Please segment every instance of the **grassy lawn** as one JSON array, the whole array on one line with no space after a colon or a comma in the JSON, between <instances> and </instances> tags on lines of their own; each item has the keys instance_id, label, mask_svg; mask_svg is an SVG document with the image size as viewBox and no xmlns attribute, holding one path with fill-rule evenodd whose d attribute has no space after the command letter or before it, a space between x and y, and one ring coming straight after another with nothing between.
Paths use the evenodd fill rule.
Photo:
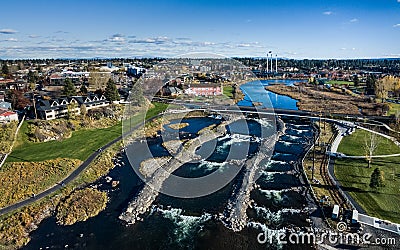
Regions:
<instances>
[{"instance_id":1,"label":"grassy lawn","mask_svg":"<svg viewBox=\"0 0 400 250\"><path fill-rule=\"evenodd\" d=\"M352 86L355 84L351 81L343 81L329 80L331 81L327 81L326 84L335 85L335 84L338 85L346 85L344 84L351 86Z\"/></svg>"},{"instance_id":2,"label":"grassy lawn","mask_svg":"<svg viewBox=\"0 0 400 250\"><path fill-rule=\"evenodd\" d=\"M353 198L366 210L369 215L399 223L400 223L400 210L398 204L400 204L400 197L399 193L400 189L400 157L392 157L388 158L379 158L373 159L371 168L368 168L367 160L343 159L335 161L335 175L340 182L343 189L348 191ZM361 130L357 130L354 134L343 139L342 143L340 144L339 151L349 155L364 155L363 149L364 137L368 132ZM378 147L375 153L377 155L400 153L400 149L392 142L384 138L380 137ZM385 186L377 189L373 189L369 187L370 177L373 171L377 167L384 172L385 180Z\"/></svg>"},{"instance_id":3,"label":"grassy lawn","mask_svg":"<svg viewBox=\"0 0 400 250\"><path fill-rule=\"evenodd\" d=\"M121 122L114 126L102 129L91 129L74 131L70 138L60 141L52 141L40 143L33 143L28 140L27 131L27 121L21 127L18 137L18 141L13 151L7 159L8 162L33 161L41 161L59 158L67 158L83 160L87 159L94 151L121 135L122 127ZM167 104L154 103L154 107L148 110L146 117L147 118L151 117L161 112L167 108ZM143 120L143 114L139 114L132 117L132 126L136 125Z\"/></svg>"},{"instance_id":4,"label":"grassy lawn","mask_svg":"<svg viewBox=\"0 0 400 250\"><path fill-rule=\"evenodd\" d=\"M393 103L389 103L390 107L390 109L388 113L388 115L394 115L398 112L400 112L400 104Z\"/></svg>"},{"instance_id":5,"label":"grassy lawn","mask_svg":"<svg viewBox=\"0 0 400 250\"><path fill-rule=\"evenodd\" d=\"M233 86L229 85L225 85L227 86L223 86L223 94L228 97L231 98L233 98Z\"/></svg>"}]
</instances>

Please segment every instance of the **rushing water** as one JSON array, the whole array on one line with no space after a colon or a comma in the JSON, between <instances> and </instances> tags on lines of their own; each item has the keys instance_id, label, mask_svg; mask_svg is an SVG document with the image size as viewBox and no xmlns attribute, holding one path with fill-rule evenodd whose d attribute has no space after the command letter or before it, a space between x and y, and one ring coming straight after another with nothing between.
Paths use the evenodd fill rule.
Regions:
<instances>
[{"instance_id":1,"label":"rushing water","mask_svg":"<svg viewBox=\"0 0 400 250\"><path fill-rule=\"evenodd\" d=\"M298 110L297 106L297 101L287 96L276 94L270 91L265 90L265 86L273 84L283 84L291 86L299 80L262 80L260 81L248 82L248 83L241 85L241 89L245 96L243 100L238 103L239 106L253 106L256 102L262 108L271 108L271 104L273 108L286 109Z\"/></svg>"},{"instance_id":2,"label":"rushing water","mask_svg":"<svg viewBox=\"0 0 400 250\"><path fill-rule=\"evenodd\" d=\"M307 204L303 193L304 189L295 166L302 156L313 135L311 121L285 118L286 132L278 141L271 161L264 162L262 174L256 183L258 187L251 192L251 199L255 201L247 211L249 219L247 227L240 232L234 232L226 228L219 219L234 191L239 180L234 179L227 185L213 194L204 197L189 199L182 199L160 194L154 203L151 211L144 216L144 220L128 227L117 218L144 185L136 175L125 156L121 156L121 161L127 164L111 169L109 176L121 182L117 188L113 188L103 178L97 183L98 189L108 191L109 202L105 210L95 217L71 226L61 226L56 224L54 216L42 222L37 230L32 233L31 240L26 249L52 248L97 249L262 249L271 248L306 249L311 247L305 246L280 246L275 242L262 245L257 242L257 235L263 231L275 233L286 228L306 227L308 215L302 210ZM249 133L243 133L242 129L234 124L230 127L228 135L216 139L216 143L205 144L201 147L215 147L214 152L199 162L185 164L174 172L175 175L186 177L197 177L206 175L214 171L224 171L225 165L224 160L230 150L248 150L247 158L257 153L259 144L254 138L260 136L261 126L270 126L270 124L259 120L252 119L247 121ZM179 137L193 137L199 130L212 124L220 124L220 120L209 118L187 118L182 121L190 124L180 130ZM169 153L162 145L161 137L147 140L150 150L155 157L169 155ZM148 157L138 152L133 164L139 164ZM164 134L177 132L166 127ZM136 147L134 142L130 147ZM169 137L165 134L164 139Z\"/></svg>"}]
</instances>

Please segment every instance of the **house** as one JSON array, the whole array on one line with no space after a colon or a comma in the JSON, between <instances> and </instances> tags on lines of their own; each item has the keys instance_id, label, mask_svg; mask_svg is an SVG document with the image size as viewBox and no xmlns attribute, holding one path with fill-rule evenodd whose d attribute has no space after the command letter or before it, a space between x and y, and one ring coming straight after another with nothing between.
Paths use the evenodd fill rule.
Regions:
<instances>
[{"instance_id":1,"label":"house","mask_svg":"<svg viewBox=\"0 0 400 250\"><path fill-rule=\"evenodd\" d=\"M46 120L51 120L59 118L68 117L68 106L72 107L75 114L80 114L80 109L81 105L85 105L87 110L90 110L96 108L104 107L109 105L109 101L103 95L99 96L94 94L89 94L86 96L77 96L60 98L56 99L46 100L41 99L36 102L36 109L38 116L38 118Z\"/></svg>"},{"instance_id":2,"label":"house","mask_svg":"<svg viewBox=\"0 0 400 250\"><path fill-rule=\"evenodd\" d=\"M6 122L17 121L18 121L18 114L7 109L0 108L0 123Z\"/></svg>"},{"instance_id":3,"label":"house","mask_svg":"<svg viewBox=\"0 0 400 250\"><path fill-rule=\"evenodd\" d=\"M222 89L221 84L216 84L202 83L200 84L195 84L189 85L187 89L185 90L185 94L189 95L202 96L211 96L222 95Z\"/></svg>"},{"instance_id":4,"label":"house","mask_svg":"<svg viewBox=\"0 0 400 250\"><path fill-rule=\"evenodd\" d=\"M87 79L89 78L89 72L83 72L65 71L61 71L63 72L59 72L51 74L49 78L50 82L50 85L62 86L65 85L65 81L66 79L70 79L72 83L76 84L74 85L79 85Z\"/></svg>"},{"instance_id":5,"label":"house","mask_svg":"<svg viewBox=\"0 0 400 250\"><path fill-rule=\"evenodd\" d=\"M23 81L18 81L14 82L10 82L6 84L6 89L13 90L23 90L27 88L28 87L28 83Z\"/></svg>"},{"instance_id":6,"label":"house","mask_svg":"<svg viewBox=\"0 0 400 250\"><path fill-rule=\"evenodd\" d=\"M3 109L11 110L12 108L11 103L7 102L4 101L4 98L2 102L0 99L0 108Z\"/></svg>"}]
</instances>

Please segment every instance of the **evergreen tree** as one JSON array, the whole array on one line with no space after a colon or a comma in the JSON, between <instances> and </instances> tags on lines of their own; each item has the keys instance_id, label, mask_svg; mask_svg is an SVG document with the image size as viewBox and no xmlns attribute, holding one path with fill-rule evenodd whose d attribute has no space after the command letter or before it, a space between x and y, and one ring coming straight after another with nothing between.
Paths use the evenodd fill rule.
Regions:
<instances>
[{"instance_id":1,"label":"evergreen tree","mask_svg":"<svg viewBox=\"0 0 400 250\"><path fill-rule=\"evenodd\" d=\"M85 85L83 83L80 88L80 91L82 95L86 95L88 91Z\"/></svg>"},{"instance_id":2,"label":"evergreen tree","mask_svg":"<svg viewBox=\"0 0 400 250\"><path fill-rule=\"evenodd\" d=\"M4 62L2 66L2 74L6 76L9 75L10 71L9 73L9 69L7 63Z\"/></svg>"},{"instance_id":3,"label":"evergreen tree","mask_svg":"<svg viewBox=\"0 0 400 250\"><path fill-rule=\"evenodd\" d=\"M372 75L368 75L366 82L366 94L371 95L375 94L375 86L376 80L374 76Z\"/></svg>"},{"instance_id":4,"label":"evergreen tree","mask_svg":"<svg viewBox=\"0 0 400 250\"><path fill-rule=\"evenodd\" d=\"M120 100L120 97L117 89L115 84L112 79L109 79L106 86L105 92L104 94L108 101L109 100L111 102Z\"/></svg>"},{"instance_id":5,"label":"evergreen tree","mask_svg":"<svg viewBox=\"0 0 400 250\"><path fill-rule=\"evenodd\" d=\"M353 82L355 87L358 87L359 85L359 79L357 75L355 74L353 77Z\"/></svg>"},{"instance_id":6,"label":"evergreen tree","mask_svg":"<svg viewBox=\"0 0 400 250\"><path fill-rule=\"evenodd\" d=\"M75 86L69 78L68 77L65 81L65 85L63 90L63 94L68 97L76 95L76 91Z\"/></svg>"},{"instance_id":7,"label":"evergreen tree","mask_svg":"<svg viewBox=\"0 0 400 250\"><path fill-rule=\"evenodd\" d=\"M380 168L375 168L375 169L371 175L370 182L370 184L369 184L371 188L383 187L384 185L384 172L379 169Z\"/></svg>"}]
</instances>

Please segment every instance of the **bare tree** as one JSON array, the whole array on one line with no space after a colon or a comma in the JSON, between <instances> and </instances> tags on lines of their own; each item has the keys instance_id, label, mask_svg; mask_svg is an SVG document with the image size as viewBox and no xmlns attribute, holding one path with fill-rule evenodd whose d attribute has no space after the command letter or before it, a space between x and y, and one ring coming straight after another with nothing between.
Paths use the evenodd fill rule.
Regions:
<instances>
[{"instance_id":1,"label":"bare tree","mask_svg":"<svg viewBox=\"0 0 400 250\"><path fill-rule=\"evenodd\" d=\"M101 89L105 89L107 83L110 78L110 74L106 72L99 72L91 71L89 77L89 88L96 90Z\"/></svg>"},{"instance_id":2,"label":"bare tree","mask_svg":"<svg viewBox=\"0 0 400 250\"><path fill-rule=\"evenodd\" d=\"M372 157L374 153L378 146L379 142L377 134L375 133L369 132L371 133L366 134L364 138L364 150L368 164L368 168L372 167L371 166Z\"/></svg>"}]
</instances>

